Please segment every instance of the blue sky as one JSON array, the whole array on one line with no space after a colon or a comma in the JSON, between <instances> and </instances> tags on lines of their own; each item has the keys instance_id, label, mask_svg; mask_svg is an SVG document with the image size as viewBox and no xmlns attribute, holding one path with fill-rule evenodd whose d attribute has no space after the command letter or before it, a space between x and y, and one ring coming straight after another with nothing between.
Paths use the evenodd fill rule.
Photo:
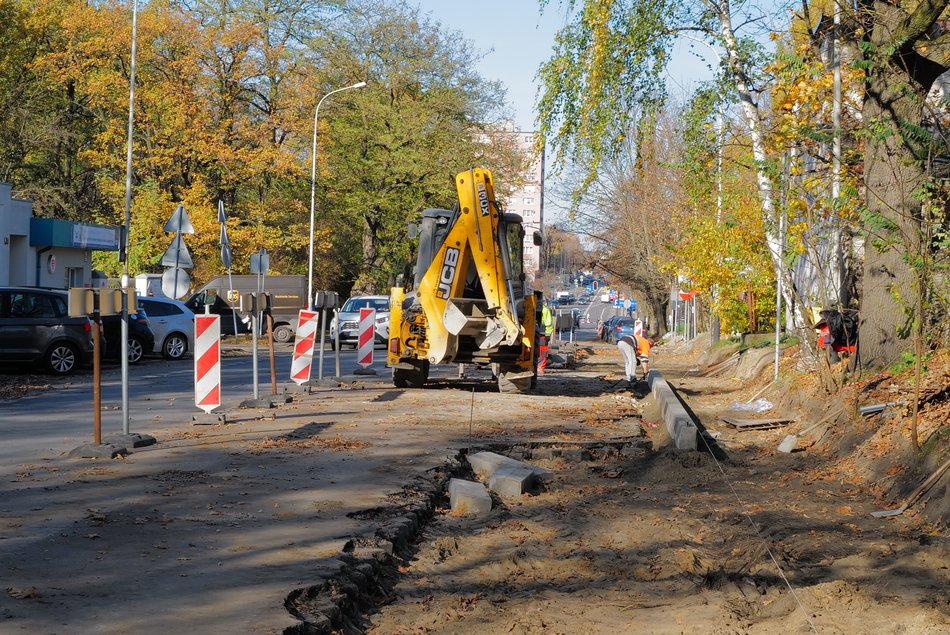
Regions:
<instances>
[{"instance_id":1,"label":"blue sky","mask_svg":"<svg viewBox=\"0 0 950 635\"><path fill-rule=\"evenodd\" d=\"M540 65L550 58L555 34L566 22L564 4L559 0L551 0L542 14L537 0L479 0L475 4L452 0L407 0L410 4L418 7L449 30L460 32L484 57L477 64L478 74L487 79L501 81L507 89L508 100L514 112L516 127L521 130L535 130L535 104L537 88L535 76ZM710 51L709 46L680 39L673 47L671 60L667 67L667 85L672 99L682 102L703 82L713 79L717 65L716 54ZM776 8L792 0L761 0L759 4L767 6L773 15L780 17L785 14ZM557 218L561 213L556 202L550 200L550 188L545 196L549 218Z\"/></svg>"},{"instance_id":2,"label":"blue sky","mask_svg":"<svg viewBox=\"0 0 950 635\"><path fill-rule=\"evenodd\" d=\"M535 76L540 65L550 57L555 34L565 23L565 10L558 0L551 0L542 14L537 0L480 0L475 4L449 0L409 0L416 6L449 29L460 33L486 56L478 63L478 72L487 79L502 81L507 88L508 98L515 112L515 123L520 130L534 130L534 106L537 88ZM697 43L693 48L696 54L689 53L689 42L677 43L668 75L671 94L677 97L696 88L697 83L711 78L713 73L706 66L716 67L715 57L707 47ZM697 54L707 56L708 62L697 59Z\"/></svg>"},{"instance_id":3,"label":"blue sky","mask_svg":"<svg viewBox=\"0 0 950 635\"><path fill-rule=\"evenodd\" d=\"M501 80L507 88L508 99L515 111L515 123L520 130L534 130L534 105L536 93L535 75L541 63L550 57L555 33L565 24L558 0L552 0L542 15L537 0L482 0L472 3L455 0L410 0L410 4L416 5L450 30L458 31L486 56L478 63L478 72L487 79Z\"/></svg>"}]
</instances>

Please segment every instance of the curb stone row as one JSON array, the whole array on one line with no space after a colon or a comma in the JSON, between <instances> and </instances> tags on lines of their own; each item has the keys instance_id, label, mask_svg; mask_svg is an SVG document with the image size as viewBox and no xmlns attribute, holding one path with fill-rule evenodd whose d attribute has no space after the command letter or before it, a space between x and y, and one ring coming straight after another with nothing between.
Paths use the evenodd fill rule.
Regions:
<instances>
[{"instance_id":1,"label":"curb stone row","mask_svg":"<svg viewBox=\"0 0 950 635\"><path fill-rule=\"evenodd\" d=\"M364 612L390 597L392 581L400 575L398 567L412 556L414 549L411 543L432 519L437 505L445 501L450 480L457 476L471 476L466 459L468 453L463 450L449 458L442 464L411 480L390 500L395 499L389 506L350 514L356 517L379 515L388 517L372 534L350 539L333 562L314 572L321 580L315 584L295 589L286 596L284 603L286 610L301 622L286 628L283 635L325 635L339 629L360 630L358 622ZM510 459L537 452L536 458L562 457L569 460L595 460L611 451L623 455L644 453L643 441L625 437L621 439L571 442L539 442L492 448L501 451L508 451Z\"/></svg>"}]
</instances>

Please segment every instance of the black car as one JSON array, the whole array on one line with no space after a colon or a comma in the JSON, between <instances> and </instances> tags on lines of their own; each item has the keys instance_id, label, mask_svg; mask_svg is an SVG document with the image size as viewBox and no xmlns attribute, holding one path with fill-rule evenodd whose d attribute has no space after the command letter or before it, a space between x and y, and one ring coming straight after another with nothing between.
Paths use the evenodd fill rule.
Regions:
<instances>
[{"instance_id":1,"label":"black car","mask_svg":"<svg viewBox=\"0 0 950 635\"><path fill-rule=\"evenodd\" d=\"M608 331L612 324L619 316L611 316L602 322L600 324L598 328L598 337L602 340L606 341Z\"/></svg>"},{"instance_id":2,"label":"black car","mask_svg":"<svg viewBox=\"0 0 950 635\"><path fill-rule=\"evenodd\" d=\"M215 294L214 301L210 303L209 313L221 316L220 325L222 336L228 336L251 333L251 321L237 311L221 296ZM185 301L185 305L196 314L205 314L205 292L198 292Z\"/></svg>"},{"instance_id":3,"label":"black car","mask_svg":"<svg viewBox=\"0 0 950 635\"><path fill-rule=\"evenodd\" d=\"M92 324L87 317L68 317L68 297L65 291L25 287L0 287L0 363L19 363L44 366L52 373L62 375L71 373L79 366L91 363L93 352Z\"/></svg>"},{"instance_id":4,"label":"black car","mask_svg":"<svg viewBox=\"0 0 950 635\"><path fill-rule=\"evenodd\" d=\"M137 364L144 355L153 351L155 343L155 337L149 326L149 319L143 308L139 308L137 312L129 314L128 326L128 360L130 364ZM121 315L108 315L101 318L105 347L102 357L119 360L121 355Z\"/></svg>"}]
</instances>

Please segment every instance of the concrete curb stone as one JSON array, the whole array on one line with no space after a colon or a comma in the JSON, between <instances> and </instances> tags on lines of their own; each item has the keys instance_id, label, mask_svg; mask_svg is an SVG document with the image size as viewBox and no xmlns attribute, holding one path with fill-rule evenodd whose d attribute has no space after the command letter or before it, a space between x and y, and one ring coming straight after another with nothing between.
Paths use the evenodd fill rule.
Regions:
<instances>
[{"instance_id":1,"label":"concrete curb stone","mask_svg":"<svg viewBox=\"0 0 950 635\"><path fill-rule=\"evenodd\" d=\"M488 479L487 484L490 489L503 499L520 497L534 486L536 480L534 472L530 467L503 465Z\"/></svg>"},{"instance_id":2,"label":"concrete curb stone","mask_svg":"<svg viewBox=\"0 0 950 635\"><path fill-rule=\"evenodd\" d=\"M477 477L487 482L496 471L503 466L524 467L531 469L536 479L543 482L549 481L553 475L551 471L493 452L480 452L465 456ZM535 449L531 455L535 457Z\"/></svg>"},{"instance_id":3,"label":"concrete curb stone","mask_svg":"<svg viewBox=\"0 0 950 635\"><path fill-rule=\"evenodd\" d=\"M490 513L492 506L491 496L481 483L454 478L449 481L448 489L452 511L459 514L481 516Z\"/></svg>"},{"instance_id":4,"label":"concrete curb stone","mask_svg":"<svg viewBox=\"0 0 950 635\"><path fill-rule=\"evenodd\" d=\"M698 442L697 437L698 429L693 420L675 394L672 388L657 370L652 370L648 373L647 382L651 389L653 396L660 406L661 416L666 424L667 430L677 449L692 450L697 450Z\"/></svg>"}]
</instances>

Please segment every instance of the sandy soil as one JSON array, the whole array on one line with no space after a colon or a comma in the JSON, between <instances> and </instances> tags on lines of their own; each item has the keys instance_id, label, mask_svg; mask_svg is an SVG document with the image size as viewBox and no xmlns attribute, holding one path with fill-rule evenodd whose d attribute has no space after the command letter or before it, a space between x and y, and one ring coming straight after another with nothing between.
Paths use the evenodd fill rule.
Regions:
<instances>
[{"instance_id":1,"label":"sandy soil","mask_svg":"<svg viewBox=\"0 0 950 635\"><path fill-rule=\"evenodd\" d=\"M227 427L168 423L155 447L98 467L58 457L15 467L4 486L0 631L65 633L280 632L297 624L282 604L290 591L319 583L321 573L339 565L339 549L353 536L374 534L378 520L394 513L391 496L409 476L425 474L471 449L532 448L530 462L553 470L553 479L533 495L498 503L487 519L455 517L443 505L414 538L392 576L382 580L377 603L337 624L343 632L398 633L947 633L950 622L950 543L945 529L915 511L886 521L869 516L884 504L864 468L815 448L789 455L774 451L787 430L735 432L716 417L733 402L747 399L760 388L754 381L689 376L693 362L659 350L656 362L719 443L726 457L672 450L645 386L626 387L617 349L600 345L581 351L578 370L550 370L534 395L498 395L484 376L416 391L393 390L383 378L359 389L329 390L296 399L266 420L246 415ZM53 383L28 377L15 395Z\"/></svg>"},{"instance_id":2,"label":"sandy soil","mask_svg":"<svg viewBox=\"0 0 950 635\"><path fill-rule=\"evenodd\" d=\"M786 430L734 432L713 417L731 402L748 399L753 389L729 379L679 377L676 382L686 400L718 438L728 458L719 461L710 453L683 453L670 447L651 398L636 400L647 436L621 452L601 449L583 460L531 459L531 463L553 470L556 477L536 494L495 506L490 516L476 521L442 512L424 531L415 554L407 562L389 603L369 617L370 633L869 633L947 633L950 627L950 538L918 517L883 520L869 516L880 505L852 483L823 473L824 459L804 451L789 455L773 451ZM611 363L615 351L599 348L587 364ZM588 441L604 436L604 430L592 426L584 436ZM678 375L675 360L667 359L672 375Z\"/></svg>"}]
</instances>

